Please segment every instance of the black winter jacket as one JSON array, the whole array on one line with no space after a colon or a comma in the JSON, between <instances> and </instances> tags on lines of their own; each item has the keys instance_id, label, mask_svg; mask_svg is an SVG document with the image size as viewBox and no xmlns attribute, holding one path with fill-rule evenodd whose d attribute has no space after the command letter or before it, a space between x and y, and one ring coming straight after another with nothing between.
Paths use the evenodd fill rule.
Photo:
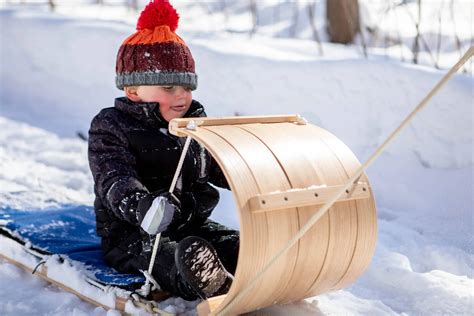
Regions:
<instances>
[{"instance_id":1,"label":"black winter jacket","mask_svg":"<svg viewBox=\"0 0 474 316\"><path fill-rule=\"evenodd\" d=\"M92 121L89 133L89 146L88 150L89 162L95 184L94 188L96 196L95 207L98 235L110 241L121 239L125 236L136 233L140 230L136 212L139 201L149 194L155 195L169 190L184 144L184 140L168 133L168 122L160 115L158 103L135 103L123 97L115 99L115 107L103 109ZM219 192L208 183L227 188L227 182L216 162L205 149L193 140L188 151L179 180L174 193L181 201L181 214L162 235L172 235L191 225L199 225L207 219L219 200ZM203 106L194 99L185 117L206 117Z\"/></svg>"}]
</instances>

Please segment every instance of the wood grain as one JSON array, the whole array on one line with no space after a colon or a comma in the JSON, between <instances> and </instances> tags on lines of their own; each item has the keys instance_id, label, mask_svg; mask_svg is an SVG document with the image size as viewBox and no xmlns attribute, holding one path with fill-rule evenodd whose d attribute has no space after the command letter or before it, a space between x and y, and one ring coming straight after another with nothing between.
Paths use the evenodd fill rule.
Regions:
<instances>
[{"instance_id":1,"label":"wood grain","mask_svg":"<svg viewBox=\"0 0 474 316\"><path fill-rule=\"evenodd\" d=\"M268 118L263 117L214 119L209 119L194 130L185 129L189 118L170 123L172 133L182 136L189 135L208 149L223 170L233 193L238 210L241 236L239 258L234 281L227 295L203 303L198 310L201 314L218 313L232 301L300 229L319 208L320 204L308 203L309 194L314 194L313 188L328 188L323 199L327 199L333 188L341 187L360 165L353 153L335 136L320 128L309 124L304 124L298 116L281 116ZM373 193L366 175L362 175L354 191L337 201L321 219L287 252L275 263L248 293L226 313L237 314L253 311L278 303L289 303L345 286L355 281L367 267L373 255L376 238L376 214ZM258 209L255 205L261 202L261 197L272 198L273 207Z\"/></svg>"}]
</instances>

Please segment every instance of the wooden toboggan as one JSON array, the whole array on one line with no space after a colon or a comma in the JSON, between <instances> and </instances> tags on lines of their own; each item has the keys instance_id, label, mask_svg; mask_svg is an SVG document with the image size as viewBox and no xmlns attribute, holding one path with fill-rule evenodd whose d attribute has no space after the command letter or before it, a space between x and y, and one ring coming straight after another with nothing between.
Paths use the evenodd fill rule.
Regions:
<instances>
[{"instance_id":1,"label":"wooden toboggan","mask_svg":"<svg viewBox=\"0 0 474 316\"><path fill-rule=\"evenodd\" d=\"M288 116L237 117L219 119L205 118L175 119L170 124L170 132L181 137L191 137L204 146L214 157L224 172L234 196L240 221L240 248L237 268L232 286L226 295L211 298L198 305L199 315L218 314L239 314L263 308L275 304L293 302L331 290L342 288L355 281L367 267L373 255L377 234L376 210L373 194L366 176L362 175L297 243L270 266L251 289L246 288L273 258L297 233L314 213L338 190L361 165L349 148L333 135L323 129L308 123L298 115Z\"/></svg>"}]
</instances>

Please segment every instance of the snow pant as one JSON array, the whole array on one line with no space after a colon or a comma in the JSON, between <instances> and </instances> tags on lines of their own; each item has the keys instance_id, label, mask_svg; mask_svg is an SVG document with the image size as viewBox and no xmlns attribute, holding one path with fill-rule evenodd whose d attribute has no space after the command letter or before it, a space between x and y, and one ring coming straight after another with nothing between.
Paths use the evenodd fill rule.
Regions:
<instances>
[{"instance_id":1,"label":"snow pant","mask_svg":"<svg viewBox=\"0 0 474 316\"><path fill-rule=\"evenodd\" d=\"M184 230L172 235L163 234L161 238L152 274L162 289L174 295L189 300L195 300L197 296L185 283L180 277L175 262L175 252L178 242L188 236L196 236L207 240L215 249L224 267L234 275L237 263L239 246L239 232L207 219L204 223L188 227ZM139 270L148 270L153 246L156 237L147 235L142 235L138 230L117 241L102 239L102 245L105 262L120 272L127 273L140 273Z\"/></svg>"}]
</instances>

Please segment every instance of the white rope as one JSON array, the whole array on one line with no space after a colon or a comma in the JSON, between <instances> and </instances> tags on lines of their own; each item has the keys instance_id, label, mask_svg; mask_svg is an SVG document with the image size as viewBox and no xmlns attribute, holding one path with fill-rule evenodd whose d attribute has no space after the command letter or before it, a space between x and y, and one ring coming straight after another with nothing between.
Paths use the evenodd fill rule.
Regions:
<instances>
[{"instance_id":1,"label":"white rope","mask_svg":"<svg viewBox=\"0 0 474 316\"><path fill-rule=\"evenodd\" d=\"M85 281L94 286L102 290L103 292L108 293L111 289L112 288L111 285L105 285L101 283L100 283L93 279L88 277L85 277Z\"/></svg>"},{"instance_id":2,"label":"white rope","mask_svg":"<svg viewBox=\"0 0 474 316\"><path fill-rule=\"evenodd\" d=\"M191 136L187 136L183 150L181 154L179 162L170 187L169 191L171 194L174 190L182 168L186 154L189 148L191 140Z\"/></svg>"},{"instance_id":3,"label":"white rope","mask_svg":"<svg viewBox=\"0 0 474 316\"><path fill-rule=\"evenodd\" d=\"M150 291L150 284L153 268L155 261L161 236L161 233L158 233L156 236L152 252L151 260L150 261L148 271L148 275L149 276L145 275L146 279L146 283L144 285L141 289L144 296L148 295ZM190 136L187 136L184 147L179 160L169 191L171 193L173 193L183 165L185 157L190 145L191 140L192 140ZM155 280L153 289L158 285ZM156 289L160 289L159 287Z\"/></svg>"},{"instance_id":4,"label":"white rope","mask_svg":"<svg viewBox=\"0 0 474 316\"><path fill-rule=\"evenodd\" d=\"M23 246L23 250L28 253L42 260L46 260L45 261L52 255L49 255L43 254L31 248L31 244L29 243L25 243Z\"/></svg>"},{"instance_id":5,"label":"white rope","mask_svg":"<svg viewBox=\"0 0 474 316\"><path fill-rule=\"evenodd\" d=\"M312 215L308 221L299 231L267 264L244 289L237 294L217 315L223 315L244 297L257 283L276 261L288 251L329 209L348 188L352 186L354 182L364 171L381 154L388 144L390 144L400 132L442 87L443 87L456 71L460 69L464 64L474 53L474 46L471 46L465 54L421 101L418 105L402 122L372 155L354 174L339 191L335 193L333 197L326 202L316 213Z\"/></svg>"}]
</instances>

